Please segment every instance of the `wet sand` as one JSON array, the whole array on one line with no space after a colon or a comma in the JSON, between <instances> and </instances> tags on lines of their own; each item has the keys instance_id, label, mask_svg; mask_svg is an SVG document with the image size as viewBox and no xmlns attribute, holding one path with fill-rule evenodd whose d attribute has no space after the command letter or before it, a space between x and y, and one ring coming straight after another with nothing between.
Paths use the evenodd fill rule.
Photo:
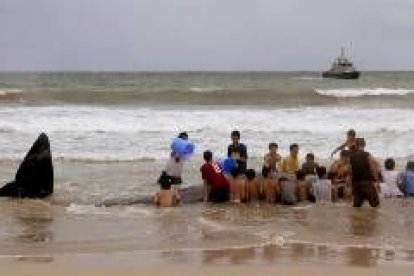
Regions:
<instances>
[{"instance_id":1,"label":"wet sand","mask_svg":"<svg viewBox=\"0 0 414 276\"><path fill-rule=\"evenodd\" d=\"M380 208L372 209L366 206L360 209L351 208L351 202L341 202L333 204L303 204L291 207L258 203L235 205L192 204L179 207L162 209L143 205L96 207L95 203L109 196L129 196L154 192L158 188L154 183L161 162L151 160L136 162L69 162L62 160L55 162L56 182L56 193L51 200L20 200L0 199L0 275L72 275L73 271L81 275L185 275L189 274L214 275L250 275L258 272L271 274L275 271L294 275L312 272L318 275L371 275L407 275L408 269L414 266L414 242L412 238L414 201L402 199L384 200ZM0 165L3 180L11 179L18 164L2 161ZM196 164L190 164L186 173L191 184L199 181L199 173Z\"/></svg>"},{"instance_id":2,"label":"wet sand","mask_svg":"<svg viewBox=\"0 0 414 276\"><path fill-rule=\"evenodd\" d=\"M393 266L375 269L353 267L321 266L308 265L302 266L291 265L265 266L248 266L244 265L236 266L229 266L225 265L219 266L194 266L190 265L154 266L145 266L137 267L137 266L122 268L103 268L99 266L92 266L82 267L62 265L28 264L1 264L0 272L4 273L4 275L18 275L66 276L81 275L93 276L120 275L125 276L134 275L168 275L172 276L193 275L244 275L248 276L255 275L314 275L352 275L356 276L361 275L412 275L412 268L406 267L393 267Z\"/></svg>"}]
</instances>

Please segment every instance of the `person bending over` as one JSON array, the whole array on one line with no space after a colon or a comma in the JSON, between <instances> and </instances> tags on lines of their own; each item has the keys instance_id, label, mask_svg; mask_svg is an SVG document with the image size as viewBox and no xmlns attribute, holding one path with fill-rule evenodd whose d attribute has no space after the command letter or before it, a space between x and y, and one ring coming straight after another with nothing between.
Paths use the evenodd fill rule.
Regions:
<instances>
[{"instance_id":1,"label":"person bending over","mask_svg":"<svg viewBox=\"0 0 414 276\"><path fill-rule=\"evenodd\" d=\"M344 150L345 149L354 151L357 147L356 137L356 133L354 129L351 129L347 131L346 140L343 144L336 148L331 154L332 158L338 151Z\"/></svg>"}]
</instances>

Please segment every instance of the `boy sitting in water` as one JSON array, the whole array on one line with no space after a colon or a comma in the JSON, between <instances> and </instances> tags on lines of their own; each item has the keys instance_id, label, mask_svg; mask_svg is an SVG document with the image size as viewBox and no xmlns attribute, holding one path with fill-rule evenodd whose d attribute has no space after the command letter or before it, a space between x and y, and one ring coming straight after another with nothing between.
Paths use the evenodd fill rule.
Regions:
<instances>
[{"instance_id":1,"label":"boy sitting in water","mask_svg":"<svg viewBox=\"0 0 414 276\"><path fill-rule=\"evenodd\" d=\"M305 180L305 174L302 170L298 170L296 173L297 185L296 190L297 188L297 201L300 202L304 201L307 199L308 195L307 190L308 190L308 186L306 181Z\"/></svg>"},{"instance_id":2,"label":"boy sitting in water","mask_svg":"<svg viewBox=\"0 0 414 276\"><path fill-rule=\"evenodd\" d=\"M180 196L177 189L171 187L171 182L169 181L164 181L160 183L161 189L161 190L154 195L153 200L154 204L155 204L160 207L172 207L177 206L180 201Z\"/></svg>"},{"instance_id":3,"label":"boy sitting in water","mask_svg":"<svg viewBox=\"0 0 414 276\"><path fill-rule=\"evenodd\" d=\"M262 171L263 177L263 192L264 200L268 203L274 203L276 202L278 197L279 197L279 189L278 184L276 180L272 178L271 169L266 167L264 167Z\"/></svg>"},{"instance_id":4,"label":"boy sitting in water","mask_svg":"<svg viewBox=\"0 0 414 276\"><path fill-rule=\"evenodd\" d=\"M280 193L281 203L285 205L293 205L297 203L297 195L296 197L297 191L297 184L295 180L289 179L286 177L281 177L279 180L280 189Z\"/></svg>"},{"instance_id":5,"label":"boy sitting in water","mask_svg":"<svg viewBox=\"0 0 414 276\"><path fill-rule=\"evenodd\" d=\"M313 153L309 153L306 155L306 159L305 163L302 164L302 171L305 176L308 175L316 175L316 170L319 166L318 163L315 162L315 157Z\"/></svg>"},{"instance_id":6,"label":"boy sitting in water","mask_svg":"<svg viewBox=\"0 0 414 276\"><path fill-rule=\"evenodd\" d=\"M282 165L282 169L283 173L294 175L299 168L299 159L298 155L299 151L299 147L298 144L294 144L296 143L290 145L290 155L283 159Z\"/></svg>"},{"instance_id":7,"label":"boy sitting in water","mask_svg":"<svg viewBox=\"0 0 414 276\"><path fill-rule=\"evenodd\" d=\"M230 198L231 202L235 203L239 203L246 198L246 187L245 180L239 175L239 171L237 167L236 167L232 169L231 174L231 178L229 179L230 191Z\"/></svg>"},{"instance_id":8,"label":"boy sitting in water","mask_svg":"<svg viewBox=\"0 0 414 276\"><path fill-rule=\"evenodd\" d=\"M315 198L316 202L325 201L332 201L332 187L331 182L327 177L327 171L325 167L322 166L318 167L317 172L318 180L312 184L312 193Z\"/></svg>"},{"instance_id":9,"label":"boy sitting in water","mask_svg":"<svg viewBox=\"0 0 414 276\"><path fill-rule=\"evenodd\" d=\"M273 142L269 144L269 151L264 157L263 170L266 168L270 169L271 174L274 174L278 172L281 168L281 159L282 161L280 154L277 153L278 148L278 144Z\"/></svg>"},{"instance_id":10,"label":"boy sitting in water","mask_svg":"<svg viewBox=\"0 0 414 276\"><path fill-rule=\"evenodd\" d=\"M252 169L248 169L245 174L246 176L247 197L247 199L250 201L255 201L259 199L259 195L261 194L261 190L259 184L259 183L256 178L256 172Z\"/></svg>"},{"instance_id":11,"label":"boy sitting in water","mask_svg":"<svg viewBox=\"0 0 414 276\"><path fill-rule=\"evenodd\" d=\"M382 173L383 179L383 183L380 183L381 191L381 195L386 198L398 197L402 197L404 195L403 194L400 189L401 185L401 174L399 171L395 170L395 162L393 158L387 158L384 163L385 170Z\"/></svg>"}]
</instances>

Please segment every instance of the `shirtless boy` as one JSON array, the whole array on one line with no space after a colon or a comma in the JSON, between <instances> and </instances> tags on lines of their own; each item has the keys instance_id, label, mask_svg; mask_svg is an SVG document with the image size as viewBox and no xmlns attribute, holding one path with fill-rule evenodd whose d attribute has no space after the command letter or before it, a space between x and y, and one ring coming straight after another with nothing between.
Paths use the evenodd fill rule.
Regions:
<instances>
[{"instance_id":1,"label":"shirtless boy","mask_svg":"<svg viewBox=\"0 0 414 276\"><path fill-rule=\"evenodd\" d=\"M166 181L161 183L161 190L154 195L153 200L154 204L155 204L160 207L172 207L177 206L180 201L180 196L177 189L171 187L171 183Z\"/></svg>"},{"instance_id":2,"label":"shirtless boy","mask_svg":"<svg viewBox=\"0 0 414 276\"><path fill-rule=\"evenodd\" d=\"M276 202L278 197L279 197L279 189L277 181L273 178L272 179L271 170L272 169L264 167L262 171L263 177L263 192L264 200L268 203L274 203Z\"/></svg>"}]
</instances>

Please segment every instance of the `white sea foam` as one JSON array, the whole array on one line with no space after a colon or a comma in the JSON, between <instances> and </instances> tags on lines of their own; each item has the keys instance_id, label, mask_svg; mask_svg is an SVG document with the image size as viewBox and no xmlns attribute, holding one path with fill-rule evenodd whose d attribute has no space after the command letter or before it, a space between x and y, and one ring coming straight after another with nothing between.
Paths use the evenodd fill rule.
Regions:
<instances>
[{"instance_id":1,"label":"white sea foam","mask_svg":"<svg viewBox=\"0 0 414 276\"><path fill-rule=\"evenodd\" d=\"M324 107L291 108L277 109L251 109L247 108L204 110L178 110L174 109L156 110L145 108L126 108L77 106L37 106L33 107L4 107L0 109L0 148L3 158L21 157L39 133L43 130L49 134L55 158L114 161L119 160L129 161L168 158L170 140L180 131L188 131L196 146L196 153L200 154L204 149L212 149L217 156L225 154L230 132L238 128L242 133L242 141L247 144L250 157L260 157L266 150L266 146L271 140L279 143L283 155L291 142L300 143L302 153L309 151L315 152L320 157L330 157L330 151L342 142L345 131L349 128L355 128L359 134L368 140L368 148L378 156L405 157L414 153L414 146L412 139L414 132L412 121L414 110L406 109L380 109Z\"/></svg>"},{"instance_id":2,"label":"white sea foam","mask_svg":"<svg viewBox=\"0 0 414 276\"><path fill-rule=\"evenodd\" d=\"M91 215L89 214L98 215L109 215L111 214L110 210L107 209L109 208L101 207L97 207L93 205L83 205L72 203L71 202L70 206L66 207L66 213L74 215Z\"/></svg>"},{"instance_id":3,"label":"white sea foam","mask_svg":"<svg viewBox=\"0 0 414 276\"><path fill-rule=\"evenodd\" d=\"M11 94L20 94L24 92L24 90L18 89L0 89L0 96L5 96Z\"/></svg>"},{"instance_id":4,"label":"white sea foam","mask_svg":"<svg viewBox=\"0 0 414 276\"><path fill-rule=\"evenodd\" d=\"M189 91L198 93L202 93L213 92L223 90L223 88L219 87L192 87L188 89L190 90Z\"/></svg>"},{"instance_id":5,"label":"white sea foam","mask_svg":"<svg viewBox=\"0 0 414 276\"><path fill-rule=\"evenodd\" d=\"M323 96L328 96L340 98L362 97L363 96L403 96L412 93L414 93L414 89L398 89L378 88L357 88L353 89L315 89L316 93Z\"/></svg>"}]
</instances>

